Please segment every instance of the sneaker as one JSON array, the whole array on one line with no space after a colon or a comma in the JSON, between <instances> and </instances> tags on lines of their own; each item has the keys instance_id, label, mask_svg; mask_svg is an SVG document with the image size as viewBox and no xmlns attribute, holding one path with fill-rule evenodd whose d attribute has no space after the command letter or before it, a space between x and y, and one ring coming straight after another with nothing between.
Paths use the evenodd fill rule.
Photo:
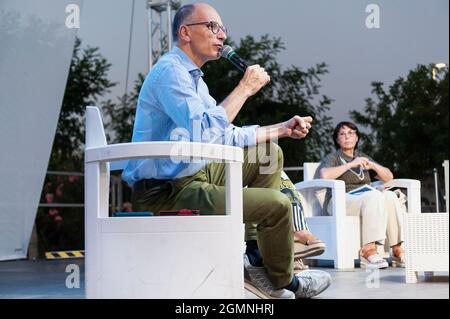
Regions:
<instances>
[{"instance_id":1,"label":"sneaker","mask_svg":"<svg viewBox=\"0 0 450 319\"><path fill-rule=\"evenodd\" d=\"M299 279L299 286L295 294L295 299L304 298L310 298L320 294L330 286L331 282L331 277L329 273L323 271L315 270L306 270L300 273L294 275Z\"/></svg>"},{"instance_id":2,"label":"sneaker","mask_svg":"<svg viewBox=\"0 0 450 319\"><path fill-rule=\"evenodd\" d=\"M262 299L295 299L295 294L287 289L276 289L268 278L267 273L264 267L260 267L252 266L249 261L248 256L244 253L244 285L246 289Z\"/></svg>"}]
</instances>

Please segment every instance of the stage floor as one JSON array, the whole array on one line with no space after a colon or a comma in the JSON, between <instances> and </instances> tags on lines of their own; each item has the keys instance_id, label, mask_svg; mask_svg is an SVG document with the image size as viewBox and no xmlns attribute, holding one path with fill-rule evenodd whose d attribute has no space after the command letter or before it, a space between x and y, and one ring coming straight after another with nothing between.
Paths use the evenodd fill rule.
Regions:
<instances>
[{"instance_id":1,"label":"stage floor","mask_svg":"<svg viewBox=\"0 0 450 319\"><path fill-rule=\"evenodd\" d=\"M84 288L84 259L66 259L49 261L45 260L30 261L24 260L0 262L0 299L10 298L27 299L53 298L60 299L81 299L85 297ZM449 280L448 273L439 273L433 277L427 277L421 276L418 284L405 284L404 269L390 268L378 272L379 278L376 273L370 273L358 267L351 271L338 271L334 269L325 267L315 268L327 271L331 274L333 279L332 284L327 290L316 298L347 299L449 299ZM71 264L77 265L80 271L80 288L66 288L66 277L72 274L66 271L66 266ZM246 298L251 300L258 297L246 291Z\"/></svg>"}]
</instances>

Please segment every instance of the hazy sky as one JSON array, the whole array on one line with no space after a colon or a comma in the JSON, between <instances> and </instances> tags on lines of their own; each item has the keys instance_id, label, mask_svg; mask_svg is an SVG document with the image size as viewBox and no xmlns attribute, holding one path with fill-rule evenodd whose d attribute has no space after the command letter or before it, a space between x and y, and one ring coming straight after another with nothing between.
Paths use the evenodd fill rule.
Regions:
<instances>
[{"instance_id":1,"label":"hazy sky","mask_svg":"<svg viewBox=\"0 0 450 319\"><path fill-rule=\"evenodd\" d=\"M247 34L258 38L264 34L281 37L287 49L279 55L279 62L284 66L295 65L305 69L317 63L326 62L329 66L330 73L323 77L321 93L335 100L332 104L329 115L333 117L335 123L348 118L348 111L355 109L361 110L365 104L364 100L371 95L370 81L381 81L389 85L400 76L404 76L418 64L425 64L435 62L449 62L449 2L445 0L383 0L375 1L353 0L281 0L276 1L238 0L206 0L220 12L224 24L228 27L230 36L236 41ZM129 38L132 0L111 1L105 0L84 0L81 15L81 27L78 34L86 45L100 46L102 54L113 64L110 74L111 80L120 82L113 92L111 98L124 93ZM131 88L138 72L146 73L147 65L147 17L145 7L146 0L135 0L134 20L129 78ZM366 7L370 4L377 4L380 9L380 29L370 29L366 27ZM182 1L183 5L195 1Z\"/></svg>"}]
</instances>

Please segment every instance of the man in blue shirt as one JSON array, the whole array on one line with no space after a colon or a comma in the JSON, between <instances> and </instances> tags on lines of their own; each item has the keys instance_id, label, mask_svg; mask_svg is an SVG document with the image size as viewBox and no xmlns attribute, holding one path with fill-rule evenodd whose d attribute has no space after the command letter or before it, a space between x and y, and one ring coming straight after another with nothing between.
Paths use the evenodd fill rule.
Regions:
<instances>
[{"instance_id":1,"label":"man in blue shirt","mask_svg":"<svg viewBox=\"0 0 450 319\"><path fill-rule=\"evenodd\" d=\"M217 11L207 4L184 5L178 10L173 23L175 47L158 61L147 76L140 92L133 133L133 142L186 140L195 142L216 143L244 147L243 186L249 186L243 190L243 212L245 224L258 224L256 233L246 235L247 240L257 240L261 255L255 246L244 257L246 286L257 295L267 298L297 298L314 296L326 289L330 283L330 277L326 272L308 271L293 275L293 246L291 201L279 191L283 161L282 150L270 140L286 137L304 138L311 127L312 118L296 116L288 121L264 127L257 126L237 127L231 124L247 99L258 91L271 80L266 71L258 65L249 66L239 84L220 105L209 95L208 88L202 78L203 74L200 69L207 61L220 59L220 50L226 38L226 30ZM154 211L188 208L195 208L206 214L222 214L225 210L225 189L224 164L200 162L189 163L175 162L170 159L131 160L123 173L123 177L133 188L133 208ZM265 170L261 169L264 155L268 147L275 163ZM256 161L249 158L249 148L255 150ZM256 147L259 143L266 147Z\"/></svg>"}]
</instances>

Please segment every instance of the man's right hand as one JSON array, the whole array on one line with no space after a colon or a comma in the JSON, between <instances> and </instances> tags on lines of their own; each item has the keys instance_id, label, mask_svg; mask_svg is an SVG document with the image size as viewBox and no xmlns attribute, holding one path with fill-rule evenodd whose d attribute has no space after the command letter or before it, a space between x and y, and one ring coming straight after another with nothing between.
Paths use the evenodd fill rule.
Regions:
<instances>
[{"instance_id":1,"label":"man's right hand","mask_svg":"<svg viewBox=\"0 0 450 319\"><path fill-rule=\"evenodd\" d=\"M266 71L261 66L257 65L252 65L247 68L244 75L239 84L243 89L247 92L248 96L252 96L258 92L261 88L270 82L270 77Z\"/></svg>"},{"instance_id":2,"label":"man's right hand","mask_svg":"<svg viewBox=\"0 0 450 319\"><path fill-rule=\"evenodd\" d=\"M285 132L283 135L294 139L298 139L305 138L308 133L310 128L311 128L311 124L313 120L310 116L301 117L297 115L295 116L289 120L283 123L283 125L285 128Z\"/></svg>"}]
</instances>

